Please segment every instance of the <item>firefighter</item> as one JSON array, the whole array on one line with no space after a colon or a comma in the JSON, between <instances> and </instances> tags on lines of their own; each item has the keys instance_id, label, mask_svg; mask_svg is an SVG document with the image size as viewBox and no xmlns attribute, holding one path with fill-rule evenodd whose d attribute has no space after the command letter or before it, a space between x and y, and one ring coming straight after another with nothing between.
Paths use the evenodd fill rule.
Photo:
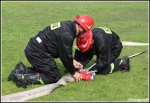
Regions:
<instances>
[{"instance_id":1,"label":"firefighter","mask_svg":"<svg viewBox=\"0 0 150 103\"><path fill-rule=\"evenodd\" d=\"M84 66L82 67L85 67L93 57L94 55L96 56L96 60L95 61L96 65L91 69L89 70L95 71L95 70L97 71L96 74L101 74L105 75L119 70L119 68L123 71L130 71L129 57L127 56L122 57L124 58L118 58L121 52L123 47L121 41L120 42L120 37L113 31L108 28L104 27L99 27L93 29L87 33L78 37L76 42L78 49L75 50L75 54L74 58Z\"/></svg>"},{"instance_id":2,"label":"firefighter","mask_svg":"<svg viewBox=\"0 0 150 103\"><path fill-rule=\"evenodd\" d=\"M29 84L47 84L56 83L61 77L58 70L56 63L55 58L60 58L60 59L65 67L69 72L75 79L78 83L81 79L81 75L75 70L82 67L82 64L81 64L74 59L73 60L72 53L72 47L74 39L85 32L89 31L93 26L94 25L94 21L92 17L87 15L83 15L79 16L73 16L74 21L69 21L71 20L60 22L55 23L48 26L37 34L35 37L30 38L30 39L24 51L26 57L29 62L33 67L30 68L25 66L22 62L19 62L14 69L9 75L8 77L8 81L13 80L16 84L16 86L25 88Z\"/></svg>"}]
</instances>

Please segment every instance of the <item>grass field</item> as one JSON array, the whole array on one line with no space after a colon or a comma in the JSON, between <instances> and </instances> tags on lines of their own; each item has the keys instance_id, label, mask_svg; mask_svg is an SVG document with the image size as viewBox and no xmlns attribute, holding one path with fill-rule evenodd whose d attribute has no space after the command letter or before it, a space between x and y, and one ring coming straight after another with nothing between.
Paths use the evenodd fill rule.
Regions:
<instances>
[{"instance_id":1,"label":"grass field","mask_svg":"<svg viewBox=\"0 0 150 103\"><path fill-rule=\"evenodd\" d=\"M11 1L6 2L2 1L1 10L2 15L1 24L2 33L1 42L1 85L2 83L1 92L1 96L32 89L43 85L28 85L27 89L19 88L12 82L8 82L7 78L9 74L14 68L17 63L21 61L27 66L31 66L27 60L22 52L30 38L34 36L41 30L52 23L59 22L57 21L73 20L72 16L77 15L81 15L86 14L92 16L95 21L94 27L100 27L104 26L109 28L115 31L120 37L121 41L141 42L145 43L149 42L148 37L149 39L148 30L149 30L148 23L149 16L148 13L149 11L148 2L9 2ZM108 75L96 75L94 81L90 82L86 81L76 82L68 82L67 85L56 89L50 94L37 98L31 99L26 102L38 101L36 102L43 101L58 101L56 102L65 101L74 101L78 102L89 101L93 101L97 102L104 101L134 101L143 100L149 101L149 69L148 65L149 61L149 56L147 51L146 53L130 59L131 71L124 73L119 71ZM124 46L120 57L133 54L144 50L148 46ZM56 60L61 76L70 74L64 74L63 72L65 69L59 58ZM94 57L92 61L87 65L87 67L91 65L94 61L96 57Z\"/></svg>"}]
</instances>

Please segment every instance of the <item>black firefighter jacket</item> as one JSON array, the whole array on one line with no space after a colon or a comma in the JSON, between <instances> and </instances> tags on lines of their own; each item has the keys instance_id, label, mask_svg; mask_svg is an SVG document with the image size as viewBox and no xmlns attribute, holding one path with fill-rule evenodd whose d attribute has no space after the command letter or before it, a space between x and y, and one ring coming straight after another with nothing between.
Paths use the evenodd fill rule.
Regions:
<instances>
[{"instance_id":1,"label":"black firefighter jacket","mask_svg":"<svg viewBox=\"0 0 150 103\"><path fill-rule=\"evenodd\" d=\"M93 46L94 47L89 50L83 53L81 52L79 52L80 56L79 58L79 62L85 67L88 62L92 59L95 54L96 56L97 57L95 62L96 64L97 65L93 67L92 70L98 70L99 73L102 69L108 68L108 66L116 60L120 54L120 53L122 49L122 42L121 44L120 39L118 35L113 31L109 29L104 27L105 28L96 28L92 29L94 42Z\"/></svg>"},{"instance_id":2,"label":"black firefighter jacket","mask_svg":"<svg viewBox=\"0 0 150 103\"><path fill-rule=\"evenodd\" d=\"M67 70L72 74L76 73L75 72L75 68L73 64L72 49L73 42L75 37L76 39L76 30L75 23L70 21L63 21L65 22L60 22L52 24L51 25L46 27L45 29L41 31L33 38L30 38L33 40L30 40L29 44L32 45L34 44L35 46L38 44L34 42L36 41L32 39L36 39L34 38L39 37L42 41L47 49L47 52L51 54L54 58L60 58L60 59ZM39 49L41 49L40 47Z\"/></svg>"}]
</instances>

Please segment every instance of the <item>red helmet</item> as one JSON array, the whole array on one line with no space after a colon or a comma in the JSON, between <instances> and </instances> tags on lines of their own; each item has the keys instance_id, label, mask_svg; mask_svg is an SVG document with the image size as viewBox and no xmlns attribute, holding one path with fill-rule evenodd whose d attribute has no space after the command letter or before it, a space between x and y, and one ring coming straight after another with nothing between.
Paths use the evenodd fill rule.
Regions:
<instances>
[{"instance_id":1,"label":"red helmet","mask_svg":"<svg viewBox=\"0 0 150 103\"><path fill-rule=\"evenodd\" d=\"M85 15L81 15L83 16L76 16L78 17L73 16L74 20L80 24L86 31L88 31L92 28L94 24L94 20L89 16Z\"/></svg>"},{"instance_id":2,"label":"red helmet","mask_svg":"<svg viewBox=\"0 0 150 103\"><path fill-rule=\"evenodd\" d=\"M90 30L87 32L86 32L78 37L76 41L76 43L81 52L84 52L88 50L89 49L92 42L92 31Z\"/></svg>"}]
</instances>

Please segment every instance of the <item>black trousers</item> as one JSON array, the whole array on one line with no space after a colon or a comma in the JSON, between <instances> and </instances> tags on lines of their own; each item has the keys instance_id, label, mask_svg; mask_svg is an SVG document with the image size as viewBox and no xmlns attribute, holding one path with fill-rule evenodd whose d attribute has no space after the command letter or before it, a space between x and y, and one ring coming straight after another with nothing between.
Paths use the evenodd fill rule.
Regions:
<instances>
[{"instance_id":1,"label":"black trousers","mask_svg":"<svg viewBox=\"0 0 150 103\"><path fill-rule=\"evenodd\" d=\"M99 72L99 74L105 75L110 73L111 69L111 63L115 64L114 65L114 69L113 72L115 72L119 70L120 66L119 64L121 60L121 59L117 57L119 57L123 47L121 42L119 42L115 45L117 46L112 47L111 51L110 52L110 64L104 66Z\"/></svg>"},{"instance_id":2,"label":"black trousers","mask_svg":"<svg viewBox=\"0 0 150 103\"><path fill-rule=\"evenodd\" d=\"M24 52L26 56L27 59L31 65L35 68L37 72L40 72L40 75L44 83L47 84L55 83L61 78L55 61L51 54L48 53L43 51L43 50L37 47L32 45L32 46L28 44L25 49Z\"/></svg>"}]
</instances>

